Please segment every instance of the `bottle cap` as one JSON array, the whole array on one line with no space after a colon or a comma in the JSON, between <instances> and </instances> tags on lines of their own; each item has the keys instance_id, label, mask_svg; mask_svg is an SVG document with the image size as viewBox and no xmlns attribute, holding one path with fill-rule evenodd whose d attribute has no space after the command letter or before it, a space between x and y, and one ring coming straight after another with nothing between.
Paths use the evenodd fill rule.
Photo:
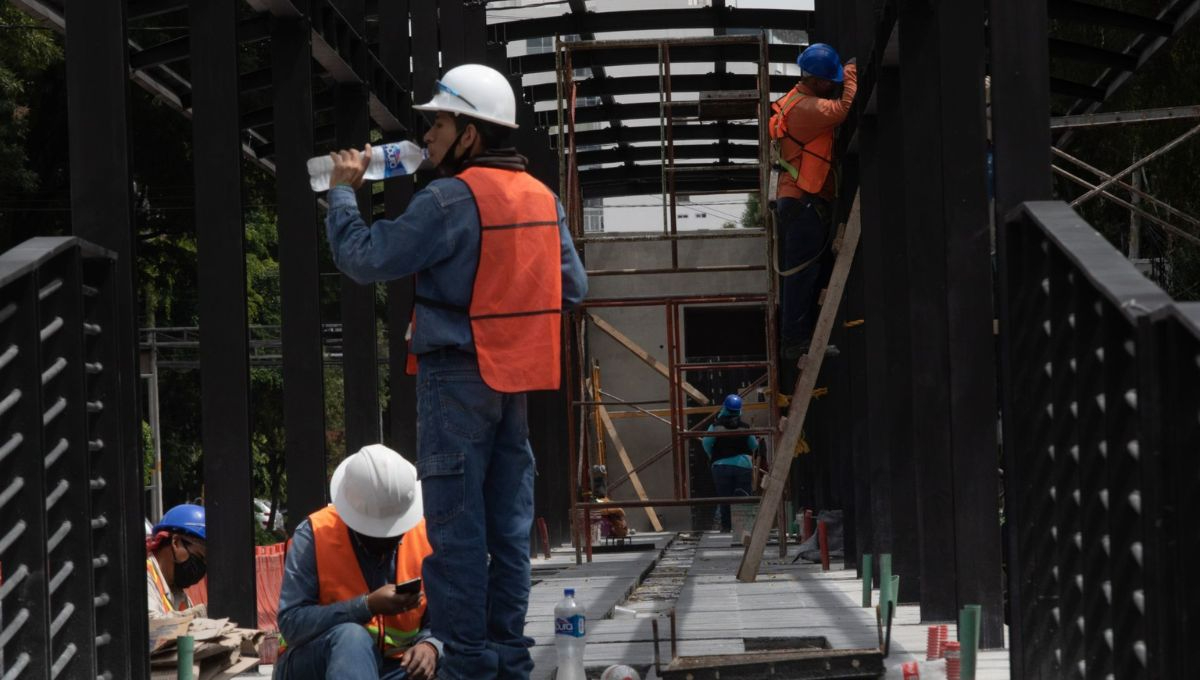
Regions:
<instances>
[{"instance_id":1,"label":"bottle cap","mask_svg":"<svg viewBox=\"0 0 1200 680\"><path fill-rule=\"evenodd\" d=\"M564 596L569 597L574 597L575 593L575 592L574 588L568 588L564 589Z\"/></svg>"}]
</instances>

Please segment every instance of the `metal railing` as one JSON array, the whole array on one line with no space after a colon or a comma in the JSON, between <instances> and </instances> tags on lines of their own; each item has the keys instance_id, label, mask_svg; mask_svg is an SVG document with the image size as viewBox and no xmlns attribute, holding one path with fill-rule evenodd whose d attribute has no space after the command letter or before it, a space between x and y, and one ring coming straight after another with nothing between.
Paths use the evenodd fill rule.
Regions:
<instances>
[{"instance_id":1,"label":"metal railing","mask_svg":"<svg viewBox=\"0 0 1200 680\"><path fill-rule=\"evenodd\" d=\"M1195 305L1177 305L1063 202L1026 203L1002 231L1002 319L1006 500L1013 678L1129 678L1190 677L1184 636L1200 598L1183 570L1197 558L1200 539L1191 524L1200 503L1200 312Z\"/></svg>"},{"instance_id":2,"label":"metal railing","mask_svg":"<svg viewBox=\"0 0 1200 680\"><path fill-rule=\"evenodd\" d=\"M128 541L142 541L142 527L124 527L127 502L138 502L140 489L123 489L122 471L141 464L140 452L121 450L117 434L123 406L117 399L118 374L115 313L114 256L76 238L34 238L0 256L0 660L0 678L99 678L112 679L134 677L145 661L146 641L132 640L130 617L146 615L130 585L141 585L141 564L128 564Z\"/></svg>"}]
</instances>

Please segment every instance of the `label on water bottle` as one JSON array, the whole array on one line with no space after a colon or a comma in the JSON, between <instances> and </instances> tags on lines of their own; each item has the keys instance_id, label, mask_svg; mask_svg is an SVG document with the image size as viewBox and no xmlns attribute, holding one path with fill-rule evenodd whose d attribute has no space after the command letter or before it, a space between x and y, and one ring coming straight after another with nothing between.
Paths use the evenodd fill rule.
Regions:
<instances>
[{"instance_id":1,"label":"label on water bottle","mask_svg":"<svg viewBox=\"0 0 1200 680\"><path fill-rule=\"evenodd\" d=\"M385 161L384 175L389 178L395 176L408 174L403 166L402 159L402 145L397 143L393 143L384 145Z\"/></svg>"},{"instance_id":2,"label":"label on water bottle","mask_svg":"<svg viewBox=\"0 0 1200 680\"><path fill-rule=\"evenodd\" d=\"M555 622L555 634L581 638L585 636L585 617L581 615L576 615L568 617L556 617Z\"/></svg>"}]
</instances>

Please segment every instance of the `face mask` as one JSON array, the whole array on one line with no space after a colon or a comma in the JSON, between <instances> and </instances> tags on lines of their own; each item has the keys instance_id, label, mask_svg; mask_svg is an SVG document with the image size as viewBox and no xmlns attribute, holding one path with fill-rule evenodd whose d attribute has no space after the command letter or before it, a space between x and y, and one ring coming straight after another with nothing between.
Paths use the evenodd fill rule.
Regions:
<instances>
[{"instance_id":1,"label":"face mask","mask_svg":"<svg viewBox=\"0 0 1200 680\"><path fill-rule=\"evenodd\" d=\"M188 558L181 562L176 560L174 568L174 583L175 587L180 589L189 587L199 582L206 575L206 563L188 550Z\"/></svg>"}]
</instances>

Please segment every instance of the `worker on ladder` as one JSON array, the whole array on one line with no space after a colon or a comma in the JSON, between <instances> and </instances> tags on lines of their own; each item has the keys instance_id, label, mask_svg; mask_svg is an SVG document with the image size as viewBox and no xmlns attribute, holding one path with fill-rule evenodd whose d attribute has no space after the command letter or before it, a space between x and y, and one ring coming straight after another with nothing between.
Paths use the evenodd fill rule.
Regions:
<instances>
[{"instance_id":1,"label":"worker on ladder","mask_svg":"<svg viewBox=\"0 0 1200 680\"><path fill-rule=\"evenodd\" d=\"M832 221L832 204L836 191L834 144L835 131L845 119L854 100L857 84L856 68L853 61L843 66L835 49L824 43L813 43L796 60L802 72L799 82L781 99L773 103L769 129L770 137L777 143L780 172L777 188L776 219L780 256L777 264L781 278L781 348L788 368L793 370L797 359L806 354L816 326L819 292L829 274L829 251L833 236ZM789 376L784 375L785 385L790 383Z\"/></svg>"},{"instance_id":2,"label":"worker on ladder","mask_svg":"<svg viewBox=\"0 0 1200 680\"><path fill-rule=\"evenodd\" d=\"M753 454L758 450L758 440L750 434L743 437L729 435L703 437L702 446L710 459L712 476L717 497L747 496L752 493ZM725 397L722 408L708 430L712 432L727 432L750 428L741 418L743 399L736 394L730 394ZM731 532L731 505L718 505L718 517L721 532Z\"/></svg>"},{"instance_id":3,"label":"worker on ladder","mask_svg":"<svg viewBox=\"0 0 1200 680\"><path fill-rule=\"evenodd\" d=\"M532 524L534 461L528 438L525 392L559 388L561 355L561 309L580 303L587 291L586 275L570 237L564 210L552 191L526 172L526 161L507 140L516 123L516 98L506 77L488 66L468 64L449 69L437 83L431 101L415 108L435 116L425 138L429 159L443 175L415 194L402 216L368 225L359 213L354 192L362 185L370 154L352 150L335 153L328 197L327 233L335 265L352 279L364 284L417 274L410 352L417 360L418 473L422 481L429 539L434 551L423 570L433 633L446 647L437 675L443 680L526 679L532 670L531 639L524 634L530 584L529 537Z\"/></svg>"},{"instance_id":4,"label":"worker on ladder","mask_svg":"<svg viewBox=\"0 0 1200 680\"><path fill-rule=\"evenodd\" d=\"M161 616L193 607L192 602L185 589L199 583L206 575L206 516L204 506L183 504L170 508L152 529L146 540L146 562L149 616Z\"/></svg>"}]
</instances>

